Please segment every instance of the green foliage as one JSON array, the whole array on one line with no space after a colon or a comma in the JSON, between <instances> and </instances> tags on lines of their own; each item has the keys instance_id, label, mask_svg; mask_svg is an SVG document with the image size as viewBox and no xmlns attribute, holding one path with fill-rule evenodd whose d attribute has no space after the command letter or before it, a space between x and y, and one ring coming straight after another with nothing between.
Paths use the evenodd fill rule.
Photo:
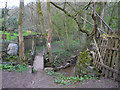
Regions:
<instances>
[{"instance_id":1,"label":"green foliage","mask_svg":"<svg viewBox=\"0 0 120 90\"><path fill-rule=\"evenodd\" d=\"M6 22L7 23L7 27L11 28L11 30L9 31L14 32L15 32L15 29L18 29L18 21L16 17L12 16L13 17L9 17Z\"/></svg>"},{"instance_id":2,"label":"green foliage","mask_svg":"<svg viewBox=\"0 0 120 90\"><path fill-rule=\"evenodd\" d=\"M26 67L28 66L27 65L23 65L19 64L16 66L17 68L18 69L14 68L16 67L11 64L0 64L0 70L6 70L11 72L15 71L20 72L28 71L30 69Z\"/></svg>"},{"instance_id":3,"label":"green foliage","mask_svg":"<svg viewBox=\"0 0 120 90\"><path fill-rule=\"evenodd\" d=\"M15 62L19 60L19 56L6 55L3 60L4 61L6 61Z\"/></svg>"},{"instance_id":4,"label":"green foliage","mask_svg":"<svg viewBox=\"0 0 120 90\"><path fill-rule=\"evenodd\" d=\"M68 85L72 84L76 82L81 82L86 79L97 79L97 77L91 76L93 77L89 77L86 75L85 74L82 78L82 75L79 79L79 77L75 77L73 76L67 77L60 73L52 71L46 71L46 73L54 78L54 82L58 84L61 84Z\"/></svg>"},{"instance_id":5,"label":"green foliage","mask_svg":"<svg viewBox=\"0 0 120 90\"><path fill-rule=\"evenodd\" d=\"M10 37L10 39L14 41L15 40L17 40L17 36L20 34L17 33L13 33L11 36L10 33L9 34L6 30L5 33L7 38L5 39L9 40L9 35ZM30 35L26 32L28 31L23 31L23 36L27 36ZM30 34L33 35L39 34L41 33L37 33L33 32ZM1 35L3 34L3 31L0 31L0 37L1 39Z\"/></svg>"}]
</instances>

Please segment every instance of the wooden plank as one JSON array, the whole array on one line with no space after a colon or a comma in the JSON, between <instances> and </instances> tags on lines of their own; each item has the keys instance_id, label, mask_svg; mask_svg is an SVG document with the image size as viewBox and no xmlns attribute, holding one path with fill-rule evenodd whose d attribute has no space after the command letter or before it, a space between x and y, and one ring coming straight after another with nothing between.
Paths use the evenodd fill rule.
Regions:
<instances>
[{"instance_id":1,"label":"wooden plank","mask_svg":"<svg viewBox=\"0 0 120 90\"><path fill-rule=\"evenodd\" d=\"M100 50L101 52L101 48L99 48L100 44L101 46L102 40L103 39L99 39L97 43L98 47L99 52ZM100 59L98 54L97 61L98 62L100 62ZM98 64L97 63L97 68L100 69L100 65Z\"/></svg>"},{"instance_id":2,"label":"wooden plank","mask_svg":"<svg viewBox=\"0 0 120 90\"><path fill-rule=\"evenodd\" d=\"M105 45L104 44L104 40L102 39L101 38L101 43L102 44L100 45L99 45L101 57L103 56L102 53L104 50L104 48L100 48L101 45ZM99 67L100 71L102 68L100 64ZM100 59L99 57L99 61L100 63Z\"/></svg>"},{"instance_id":3,"label":"wooden plank","mask_svg":"<svg viewBox=\"0 0 120 90\"><path fill-rule=\"evenodd\" d=\"M107 65L110 67L110 65L112 54L112 50L109 50L110 52L108 59ZM113 40L114 39L109 39L108 43L108 47L112 47L111 48L113 47L113 42L112 44ZM105 78L107 78L109 72L108 69L107 69L105 73Z\"/></svg>"},{"instance_id":4,"label":"wooden plank","mask_svg":"<svg viewBox=\"0 0 120 90\"><path fill-rule=\"evenodd\" d=\"M113 38L119 39L120 37L120 36L110 35L100 35L100 37L102 37Z\"/></svg>"},{"instance_id":5,"label":"wooden plank","mask_svg":"<svg viewBox=\"0 0 120 90\"><path fill-rule=\"evenodd\" d=\"M120 71L119 71L107 66L107 65L102 64L99 62L96 63L107 69L111 71L120 75Z\"/></svg>"},{"instance_id":6,"label":"wooden plank","mask_svg":"<svg viewBox=\"0 0 120 90\"><path fill-rule=\"evenodd\" d=\"M105 57L103 56L107 53L103 53L105 52L105 48L102 48L101 55L102 59ZM101 45L105 45L106 44L106 40L103 39L103 44ZM103 62L104 64L104 59ZM101 68L101 70L102 70L102 69Z\"/></svg>"},{"instance_id":7,"label":"wooden plank","mask_svg":"<svg viewBox=\"0 0 120 90\"><path fill-rule=\"evenodd\" d=\"M114 61L115 63L114 59L116 56L116 51L114 51L113 54L111 66L111 68L114 68ZM114 40L113 45L115 41L115 48L117 48L117 43L118 45L117 40ZM109 75L111 78L112 74L112 73L111 70Z\"/></svg>"},{"instance_id":8,"label":"wooden plank","mask_svg":"<svg viewBox=\"0 0 120 90\"><path fill-rule=\"evenodd\" d=\"M95 63L94 63L97 68L99 68L99 64L97 64L98 61L99 63L99 57L98 53L99 49L97 45L97 47L96 54ZM94 42L96 46L97 44L97 41L96 43L94 38Z\"/></svg>"},{"instance_id":9,"label":"wooden plank","mask_svg":"<svg viewBox=\"0 0 120 90\"><path fill-rule=\"evenodd\" d=\"M117 48L113 48L106 46L102 45L98 47L103 48L105 48L111 50L118 51L118 49Z\"/></svg>"},{"instance_id":10,"label":"wooden plank","mask_svg":"<svg viewBox=\"0 0 120 90\"><path fill-rule=\"evenodd\" d=\"M120 52L116 52L118 53L113 56L114 58L113 57L113 62L115 62L115 67L116 70L118 70L118 64L119 60L118 62L119 57L118 54ZM114 73L113 75L114 81L116 78L117 76L118 78L118 74ZM115 48L117 48L118 44L118 39L117 39L115 44ZM114 60L115 57L117 57L117 60L115 61ZM114 52L115 52L115 51L114 50ZM113 65L114 65L114 64L113 63Z\"/></svg>"},{"instance_id":11,"label":"wooden plank","mask_svg":"<svg viewBox=\"0 0 120 90\"><path fill-rule=\"evenodd\" d=\"M104 62L102 63L106 64L106 62L108 54L108 50L105 48L104 52L107 53L103 55ZM102 73L102 74L106 74L105 73L106 68L103 68ZM108 45L108 41L107 41L105 45Z\"/></svg>"}]
</instances>

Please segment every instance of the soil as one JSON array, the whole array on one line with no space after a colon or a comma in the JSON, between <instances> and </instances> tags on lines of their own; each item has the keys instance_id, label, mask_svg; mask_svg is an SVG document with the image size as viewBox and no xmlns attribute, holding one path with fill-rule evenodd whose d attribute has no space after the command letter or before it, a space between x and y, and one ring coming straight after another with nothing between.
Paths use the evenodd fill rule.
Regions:
<instances>
[{"instance_id":1,"label":"soil","mask_svg":"<svg viewBox=\"0 0 120 90\"><path fill-rule=\"evenodd\" d=\"M118 82L113 81L113 80L101 78L100 80L86 80L81 83L82 82L78 82L74 84L72 84L69 86L61 84L58 84L54 83L54 78L51 78L53 77L47 75L43 70L36 72L32 74L33 73L25 72L24 73L12 72L2 71L2 87L5 88L118 88Z\"/></svg>"},{"instance_id":2,"label":"soil","mask_svg":"<svg viewBox=\"0 0 120 90\"><path fill-rule=\"evenodd\" d=\"M99 80L86 80L82 82L78 82L74 84L72 84L69 86L61 84L57 84L54 82L54 78L50 77L52 76L47 75L43 69L40 70L41 66L40 67L38 66L35 67L39 69L38 71L35 71L35 73L31 73L31 70L26 72L21 73L17 72L14 72L2 71L2 87L5 88L118 88L118 82L116 82L110 79L106 79L102 78ZM65 72L70 71L69 69L72 67L68 68L65 70L64 71ZM72 77L72 72L69 76L71 75ZM38 65L40 64L36 64L34 65ZM60 72L64 72L62 71L60 71Z\"/></svg>"},{"instance_id":3,"label":"soil","mask_svg":"<svg viewBox=\"0 0 120 90\"><path fill-rule=\"evenodd\" d=\"M34 62L35 62L34 64L36 68L36 69L35 73L31 73L31 69L30 71L22 72L24 73L14 72L2 71L2 88L118 88L118 82L114 81L110 79L107 79L101 78L98 80L89 79L91 80L85 80L82 82L78 82L74 84L69 85L57 84L54 82L54 78L46 74L44 70L43 71L43 67L41 67L39 63L41 62L39 61L43 61L42 58L42 51L41 53L40 51L41 55L40 53L37 57L38 57L40 58L36 58ZM73 68L71 67L64 70L64 72L67 72L67 70L70 74L70 68ZM72 73L68 76L72 75L71 76L73 75ZM62 72L63 72L63 71L59 71ZM37 63L38 61L38 65ZM38 69L40 70L37 70Z\"/></svg>"}]
</instances>

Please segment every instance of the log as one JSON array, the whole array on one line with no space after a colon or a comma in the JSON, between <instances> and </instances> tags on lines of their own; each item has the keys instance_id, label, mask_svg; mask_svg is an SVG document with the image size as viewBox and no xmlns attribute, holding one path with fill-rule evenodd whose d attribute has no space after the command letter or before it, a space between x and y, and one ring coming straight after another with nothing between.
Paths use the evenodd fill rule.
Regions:
<instances>
[{"instance_id":1,"label":"log","mask_svg":"<svg viewBox=\"0 0 120 90\"><path fill-rule=\"evenodd\" d=\"M64 69L71 66L71 64L70 63L66 63L64 66L60 66L60 67L53 68L54 71L57 71L61 69Z\"/></svg>"}]
</instances>

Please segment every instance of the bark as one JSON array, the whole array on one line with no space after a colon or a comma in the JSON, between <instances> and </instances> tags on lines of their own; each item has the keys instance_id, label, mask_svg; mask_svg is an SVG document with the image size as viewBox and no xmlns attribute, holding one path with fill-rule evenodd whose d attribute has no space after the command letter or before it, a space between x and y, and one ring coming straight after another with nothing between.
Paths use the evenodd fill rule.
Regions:
<instances>
[{"instance_id":1,"label":"bark","mask_svg":"<svg viewBox=\"0 0 120 90\"><path fill-rule=\"evenodd\" d=\"M104 2L102 2L102 9L101 14L101 18L104 18ZM100 29L102 29L102 21L100 21Z\"/></svg>"},{"instance_id":2,"label":"bark","mask_svg":"<svg viewBox=\"0 0 120 90\"><path fill-rule=\"evenodd\" d=\"M47 41L48 52L49 54L49 59L51 63L53 62L51 49L51 25L50 12L50 4L49 0L47 2L48 15L48 18L49 28Z\"/></svg>"},{"instance_id":3,"label":"bark","mask_svg":"<svg viewBox=\"0 0 120 90\"><path fill-rule=\"evenodd\" d=\"M19 57L20 61L24 60L25 59L24 52L24 47L23 34L22 25L23 11L24 4L24 0L20 0L20 4L19 15L19 28L18 26L19 32Z\"/></svg>"},{"instance_id":4,"label":"bark","mask_svg":"<svg viewBox=\"0 0 120 90\"><path fill-rule=\"evenodd\" d=\"M38 9L40 16L42 27L44 34L45 39L47 40L47 33L44 25L44 21L43 14L41 8L41 4L40 0L36 0L39 2L37 3Z\"/></svg>"},{"instance_id":5,"label":"bark","mask_svg":"<svg viewBox=\"0 0 120 90\"><path fill-rule=\"evenodd\" d=\"M48 20L49 26L48 37L47 34L44 24L44 20L43 15L41 8L41 4L40 0L36 0L39 2L37 4L39 13L40 15L41 22L44 34L44 36L47 41L46 45L47 47L47 51L49 55L49 59L51 64L53 62L52 58L51 45L50 35L51 33L51 26L50 13L50 6L49 2L47 2L48 10Z\"/></svg>"},{"instance_id":6,"label":"bark","mask_svg":"<svg viewBox=\"0 0 120 90\"><path fill-rule=\"evenodd\" d=\"M65 34L66 36L64 41L65 45L65 47L68 51L69 50L69 46L68 37L68 33L66 24L67 20L66 15L64 17L64 24ZM65 1L64 8L65 10L66 7L66 3Z\"/></svg>"},{"instance_id":7,"label":"bark","mask_svg":"<svg viewBox=\"0 0 120 90\"><path fill-rule=\"evenodd\" d=\"M95 40L97 40L97 30L98 32L97 25L97 20L95 12L96 8L96 3L94 1L93 8L93 12L92 17L94 21L94 32Z\"/></svg>"},{"instance_id":8,"label":"bark","mask_svg":"<svg viewBox=\"0 0 120 90\"><path fill-rule=\"evenodd\" d=\"M4 12L4 28L3 35L5 35L6 25L6 15L7 7L7 3L6 1ZM5 39L4 37L3 40Z\"/></svg>"}]
</instances>

